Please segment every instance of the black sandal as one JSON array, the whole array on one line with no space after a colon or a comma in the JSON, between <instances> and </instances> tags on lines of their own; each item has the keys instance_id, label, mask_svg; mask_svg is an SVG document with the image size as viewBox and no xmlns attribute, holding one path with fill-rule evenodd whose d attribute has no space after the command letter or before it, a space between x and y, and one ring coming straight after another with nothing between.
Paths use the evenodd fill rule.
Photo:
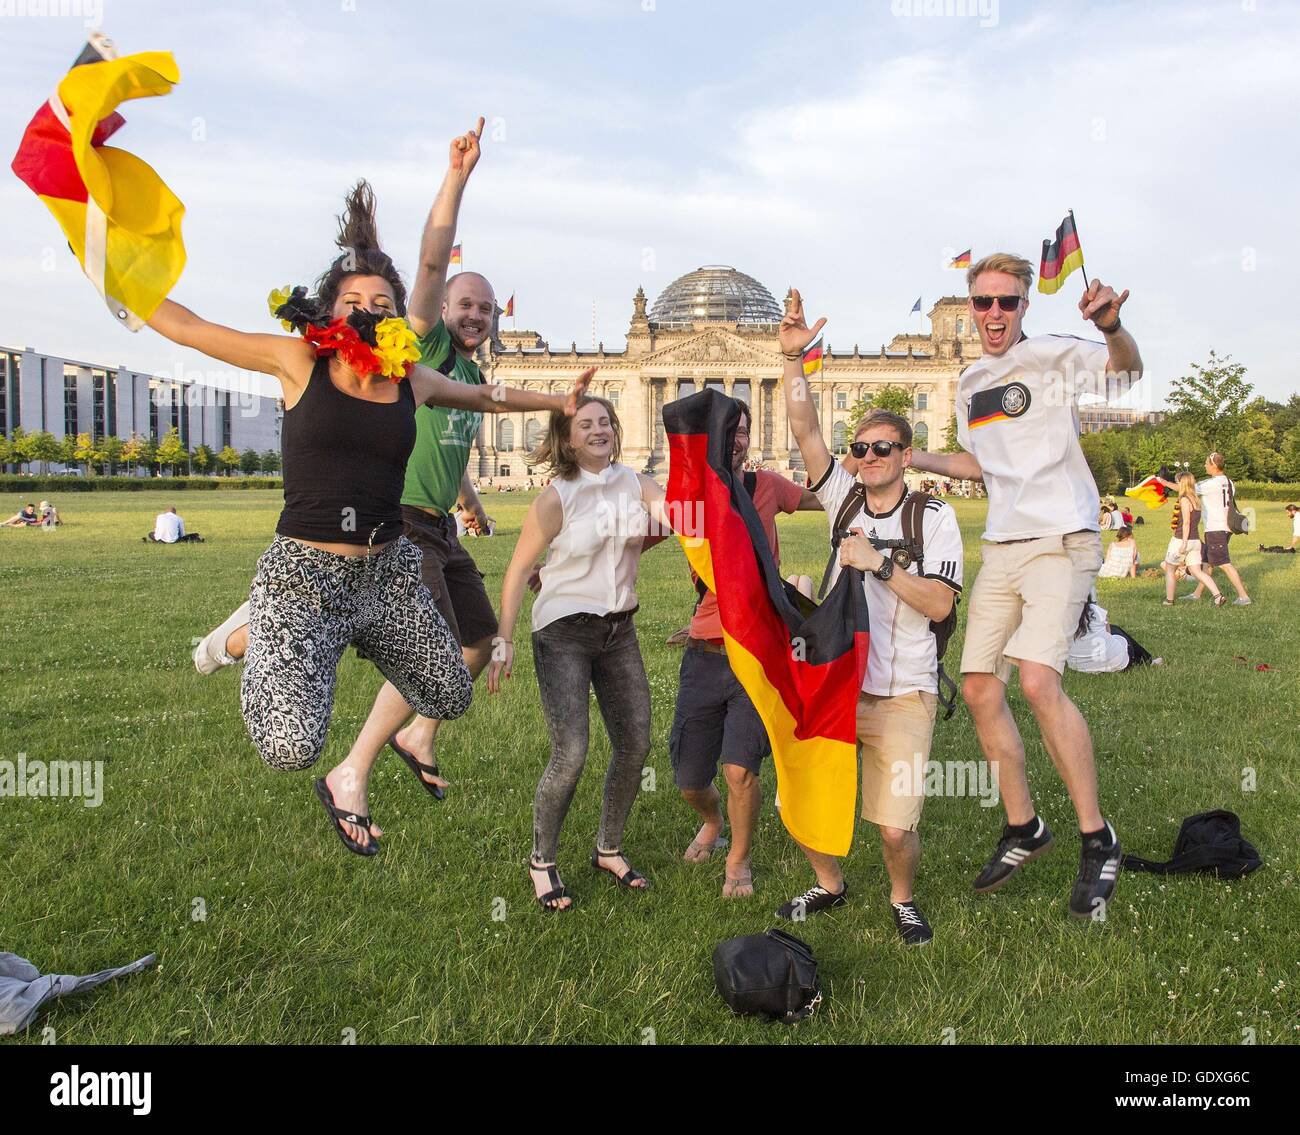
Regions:
<instances>
[{"instance_id":1,"label":"black sandal","mask_svg":"<svg viewBox=\"0 0 1300 1135\"><path fill-rule=\"evenodd\" d=\"M567 891L558 874L555 864L535 864L530 859L528 866L531 881L531 872L538 871L545 871L552 889L536 897L537 901L544 911L555 912L572 909L574 905L572 899L567 906L554 905L561 899L569 897Z\"/></svg>"},{"instance_id":2,"label":"black sandal","mask_svg":"<svg viewBox=\"0 0 1300 1135\"><path fill-rule=\"evenodd\" d=\"M325 778L317 778L314 782L315 794L322 803L333 822L334 828L346 848L356 854L368 857L378 854L380 848L376 838L369 830L371 826L371 818L342 810L336 806L334 799ZM362 845L350 836L344 826L344 822L365 828L369 836L369 844Z\"/></svg>"},{"instance_id":3,"label":"black sandal","mask_svg":"<svg viewBox=\"0 0 1300 1135\"><path fill-rule=\"evenodd\" d=\"M413 754L400 747L395 736L389 740L388 745L417 777L424 788L436 799L440 801L445 798L445 790L440 786L425 780L423 773L440 777L440 772L436 762L430 766L420 763Z\"/></svg>"},{"instance_id":4,"label":"black sandal","mask_svg":"<svg viewBox=\"0 0 1300 1135\"><path fill-rule=\"evenodd\" d=\"M628 870L621 876L611 868L603 866L599 863L600 858L622 858L627 862L620 849L604 850L597 848L591 858L591 865L596 869L607 873L614 877L620 887L638 890L647 890L650 886L649 881L642 875L631 867L629 862ZM645 883L645 887L633 887L635 883L641 881Z\"/></svg>"}]
</instances>

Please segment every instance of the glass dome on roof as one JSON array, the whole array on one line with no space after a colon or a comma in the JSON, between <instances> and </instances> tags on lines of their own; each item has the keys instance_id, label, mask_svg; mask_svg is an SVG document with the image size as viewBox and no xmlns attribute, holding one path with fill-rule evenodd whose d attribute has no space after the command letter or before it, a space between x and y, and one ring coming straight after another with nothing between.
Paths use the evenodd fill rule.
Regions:
<instances>
[{"instance_id":1,"label":"glass dome on roof","mask_svg":"<svg viewBox=\"0 0 1300 1135\"><path fill-rule=\"evenodd\" d=\"M656 300L649 314L651 324L663 327L682 326L702 321L721 321L744 324L779 324L783 314L782 308L764 286L755 279L729 266L712 265L702 267L679 278L668 285Z\"/></svg>"}]
</instances>

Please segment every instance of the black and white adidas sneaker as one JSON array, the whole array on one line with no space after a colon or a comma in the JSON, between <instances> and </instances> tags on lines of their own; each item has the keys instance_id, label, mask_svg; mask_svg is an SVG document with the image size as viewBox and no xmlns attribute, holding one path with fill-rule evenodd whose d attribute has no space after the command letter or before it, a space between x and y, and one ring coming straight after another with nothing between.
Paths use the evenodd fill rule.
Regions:
<instances>
[{"instance_id":1,"label":"black and white adidas sneaker","mask_svg":"<svg viewBox=\"0 0 1300 1135\"><path fill-rule=\"evenodd\" d=\"M1020 836L1013 833L1009 825L1006 827L994 853L974 882L974 890L981 893L993 892L1003 886L1022 865L1045 853L1053 845L1053 835L1040 816L1036 832L1031 836Z\"/></svg>"},{"instance_id":2,"label":"black and white adidas sneaker","mask_svg":"<svg viewBox=\"0 0 1300 1135\"><path fill-rule=\"evenodd\" d=\"M1115 890L1122 857L1121 845L1112 826L1106 820L1103 832L1086 838L1082 842L1079 869L1069 902L1069 913L1076 918L1105 920L1104 905L1109 902Z\"/></svg>"}]
</instances>

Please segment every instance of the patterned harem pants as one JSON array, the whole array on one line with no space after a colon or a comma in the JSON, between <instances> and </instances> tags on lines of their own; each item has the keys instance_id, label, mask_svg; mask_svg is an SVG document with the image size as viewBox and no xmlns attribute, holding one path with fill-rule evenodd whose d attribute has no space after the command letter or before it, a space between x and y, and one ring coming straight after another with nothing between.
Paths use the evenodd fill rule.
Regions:
<instances>
[{"instance_id":1,"label":"patterned harem pants","mask_svg":"<svg viewBox=\"0 0 1300 1135\"><path fill-rule=\"evenodd\" d=\"M296 770L312 766L324 748L332 710L337 666L347 646L356 645L358 656L371 660L419 715L446 720L461 716L470 704L472 682L459 647L421 579L421 552L403 536L372 556L342 557L279 535L259 560L250 595L249 637L241 688L241 706L246 726L263 760L275 769Z\"/></svg>"}]
</instances>

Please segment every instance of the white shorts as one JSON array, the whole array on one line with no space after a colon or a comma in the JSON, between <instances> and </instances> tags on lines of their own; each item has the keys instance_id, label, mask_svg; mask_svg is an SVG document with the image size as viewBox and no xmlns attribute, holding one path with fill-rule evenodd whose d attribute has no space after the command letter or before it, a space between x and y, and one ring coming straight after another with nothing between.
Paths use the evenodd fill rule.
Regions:
<instances>
[{"instance_id":1,"label":"white shorts","mask_svg":"<svg viewBox=\"0 0 1300 1135\"><path fill-rule=\"evenodd\" d=\"M1185 555L1180 555L1180 549L1182 542L1177 536L1170 540L1163 562L1175 567L1179 566L1198 567L1202 565L1202 559L1201 540L1187 540Z\"/></svg>"}]
</instances>

